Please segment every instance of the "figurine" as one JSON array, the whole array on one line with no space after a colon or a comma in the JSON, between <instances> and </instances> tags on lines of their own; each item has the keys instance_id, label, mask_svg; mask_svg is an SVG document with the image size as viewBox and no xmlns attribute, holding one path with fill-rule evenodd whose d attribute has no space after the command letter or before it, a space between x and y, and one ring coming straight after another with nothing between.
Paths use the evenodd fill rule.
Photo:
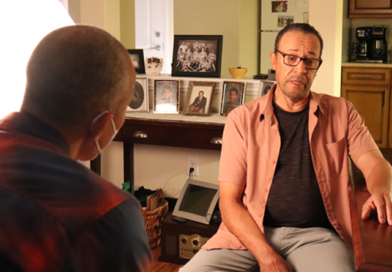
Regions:
<instances>
[{"instance_id":1,"label":"figurine","mask_svg":"<svg viewBox=\"0 0 392 272\"><path fill-rule=\"evenodd\" d=\"M159 75L163 67L163 60L162 58L154 57L149 57L151 58L146 58L145 65L146 63L146 74L153 75Z\"/></svg>"}]
</instances>

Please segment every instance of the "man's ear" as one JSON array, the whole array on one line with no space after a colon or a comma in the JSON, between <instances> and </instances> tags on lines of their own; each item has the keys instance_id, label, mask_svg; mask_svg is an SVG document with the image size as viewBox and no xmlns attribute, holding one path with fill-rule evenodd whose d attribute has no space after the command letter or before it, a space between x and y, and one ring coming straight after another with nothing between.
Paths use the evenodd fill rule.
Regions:
<instances>
[{"instance_id":1,"label":"man's ear","mask_svg":"<svg viewBox=\"0 0 392 272\"><path fill-rule=\"evenodd\" d=\"M105 128L112 121L109 121L113 118L114 114L107 111L105 111L95 117L92 122L90 128L90 135L93 139L94 141L98 141L100 138Z\"/></svg>"},{"instance_id":2,"label":"man's ear","mask_svg":"<svg viewBox=\"0 0 392 272\"><path fill-rule=\"evenodd\" d=\"M272 66L273 70L277 70L275 69L276 67L276 56L275 52L271 52L270 55L270 59Z\"/></svg>"}]
</instances>

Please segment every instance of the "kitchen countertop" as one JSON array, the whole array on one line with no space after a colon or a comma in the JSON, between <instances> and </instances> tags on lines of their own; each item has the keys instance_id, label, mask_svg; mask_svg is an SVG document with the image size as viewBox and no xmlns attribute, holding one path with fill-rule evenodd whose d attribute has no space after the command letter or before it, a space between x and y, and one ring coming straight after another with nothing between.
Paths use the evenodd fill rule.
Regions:
<instances>
[{"instance_id":1,"label":"kitchen countertop","mask_svg":"<svg viewBox=\"0 0 392 272\"><path fill-rule=\"evenodd\" d=\"M392 64L391 62L385 63L371 63L353 62L344 62L343 64L342 62L342 67L365 67L382 68L392 68Z\"/></svg>"}]
</instances>

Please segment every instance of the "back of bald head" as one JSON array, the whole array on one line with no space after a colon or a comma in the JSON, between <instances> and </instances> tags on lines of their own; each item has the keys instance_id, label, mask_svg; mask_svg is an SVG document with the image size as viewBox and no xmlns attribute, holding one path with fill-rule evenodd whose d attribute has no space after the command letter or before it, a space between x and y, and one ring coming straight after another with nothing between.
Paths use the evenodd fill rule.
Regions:
<instances>
[{"instance_id":1,"label":"back of bald head","mask_svg":"<svg viewBox=\"0 0 392 272\"><path fill-rule=\"evenodd\" d=\"M25 107L32 110L41 115L45 115L52 120L57 122L64 126L72 126L84 117L94 115L105 110L116 114L118 109L116 107L129 91L131 82L129 74L129 69L132 65L126 50L119 41L103 30L89 26L76 25L57 29L46 36L37 46L33 52L27 67L27 80L25 96L22 105L22 112Z\"/></svg>"}]
</instances>

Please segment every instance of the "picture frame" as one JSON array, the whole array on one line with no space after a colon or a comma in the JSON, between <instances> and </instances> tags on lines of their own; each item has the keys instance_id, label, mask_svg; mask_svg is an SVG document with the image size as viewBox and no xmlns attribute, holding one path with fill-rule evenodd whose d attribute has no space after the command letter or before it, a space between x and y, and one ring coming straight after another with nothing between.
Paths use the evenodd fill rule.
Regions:
<instances>
[{"instance_id":1,"label":"picture frame","mask_svg":"<svg viewBox=\"0 0 392 272\"><path fill-rule=\"evenodd\" d=\"M190 81L188 87L183 113L185 115L209 116L210 114L214 89L216 84L217 83L213 82Z\"/></svg>"},{"instance_id":2,"label":"picture frame","mask_svg":"<svg viewBox=\"0 0 392 272\"><path fill-rule=\"evenodd\" d=\"M244 103L245 94L246 82L242 82L224 81L223 84L222 98L221 100L220 115L225 116L227 116L232 110L241 105Z\"/></svg>"},{"instance_id":3,"label":"picture frame","mask_svg":"<svg viewBox=\"0 0 392 272\"><path fill-rule=\"evenodd\" d=\"M146 74L145 65L145 63L143 49L127 49L128 53L135 68L136 73L139 74Z\"/></svg>"},{"instance_id":4,"label":"picture frame","mask_svg":"<svg viewBox=\"0 0 392 272\"><path fill-rule=\"evenodd\" d=\"M278 16L277 26L280 27L284 27L288 25L293 23L294 21L294 16Z\"/></svg>"},{"instance_id":5,"label":"picture frame","mask_svg":"<svg viewBox=\"0 0 392 272\"><path fill-rule=\"evenodd\" d=\"M271 4L272 12L274 13L278 13L287 12L288 10L288 1L272 1Z\"/></svg>"},{"instance_id":6,"label":"picture frame","mask_svg":"<svg viewBox=\"0 0 392 272\"><path fill-rule=\"evenodd\" d=\"M262 81L261 82L261 83L258 96L259 97L266 95L270 90L276 82L271 80L264 80Z\"/></svg>"},{"instance_id":7,"label":"picture frame","mask_svg":"<svg viewBox=\"0 0 392 272\"><path fill-rule=\"evenodd\" d=\"M153 109L153 113L158 114L180 114L180 80L154 80L154 92Z\"/></svg>"},{"instance_id":8,"label":"picture frame","mask_svg":"<svg viewBox=\"0 0 392 272\"><path fill-rule=\"evenodd\" d=\"M146 78L136 78L136 80L134 90L134 94L132 99L128 106L126 111L128 112L139 111L144 112L148 112L149 110L149 100L148 83L148 79Z\"/></svg>"},{"instance_id":9,"label":"picture frame","mask_svg":"<svg viewBox=\"0 0 392 272\"><path fill-rule=\"evenodd\" d=\"M175 35L174 38L172 72L172 76L201 77L215 77L219 78L221 73L222 45L223 39L223 35Z\"/></svg>"}]
</instances>

